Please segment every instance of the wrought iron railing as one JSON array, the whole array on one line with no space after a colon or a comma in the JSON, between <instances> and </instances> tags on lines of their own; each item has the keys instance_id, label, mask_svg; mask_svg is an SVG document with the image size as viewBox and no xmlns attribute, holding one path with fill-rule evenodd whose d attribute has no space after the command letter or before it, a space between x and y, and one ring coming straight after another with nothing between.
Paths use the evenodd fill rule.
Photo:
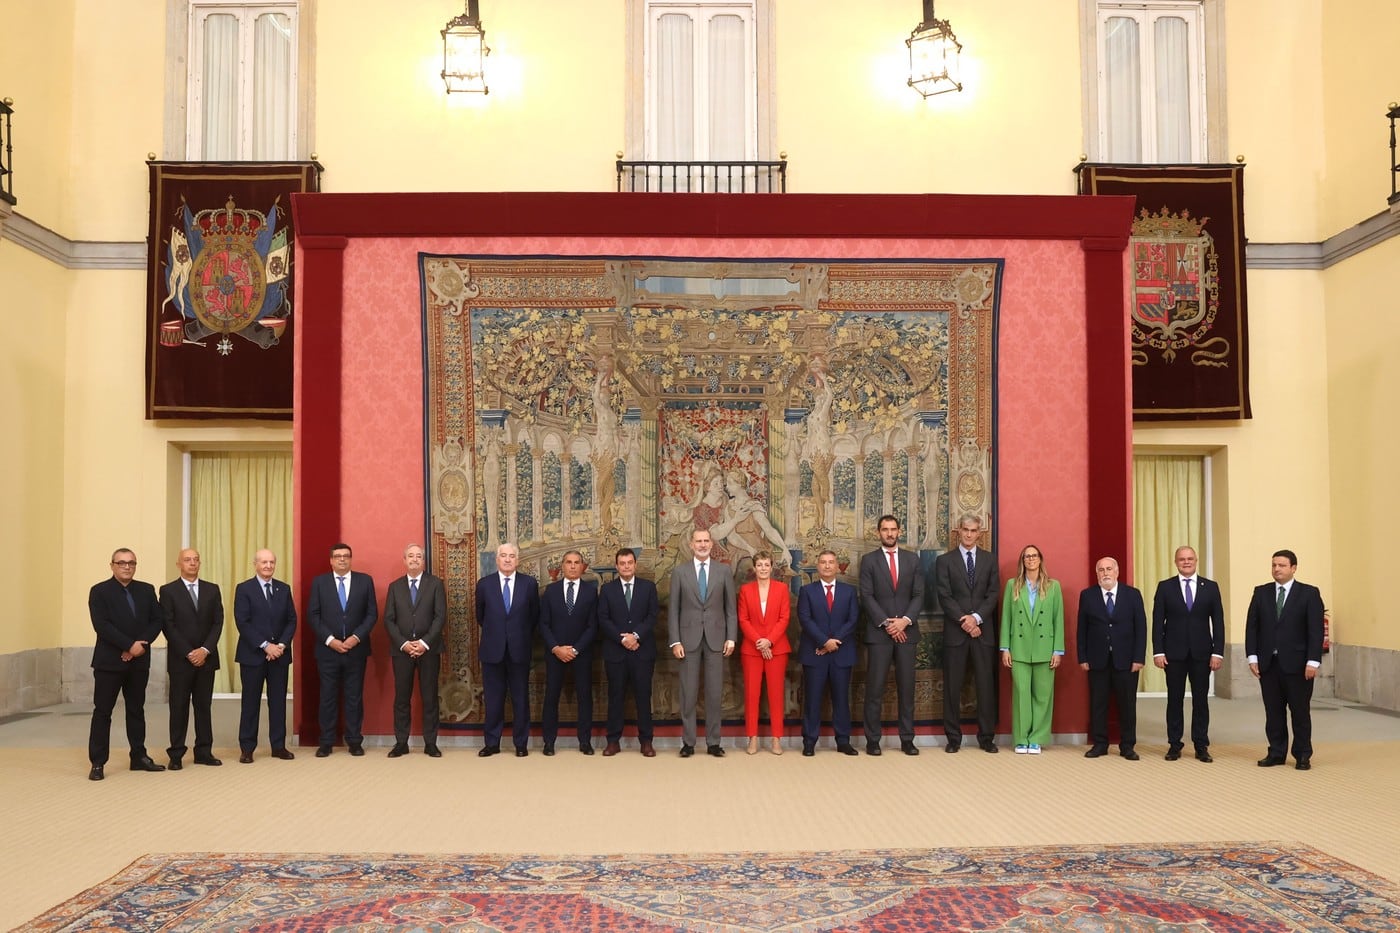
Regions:
<instances>
[{"instance_id":1,"label":"wrought iron railing","mask_svg":"<svg viewBox=\"0 0 1400 933\"><path fill-rule=\"evenodd\" d=\"M1400 103L1391 102L1387 115L1389 120L1390 132L1389 137L1392 192L1388 199L1390 205L1400 204L1400 158L1397 158L1397 135L1396 130L1397 120L1400 120Z\"/></svg>"},{"instance_id":2,"label":"wrought iron railing","mask_svg":"<svg viewBox=\"0 0 1400 933\"><path fill-rule=\"evenodd\" d=\"M619 159L616 163L617 191L638 192L723 193L786 193L786 159L774 161L628 161Z\"/></svg>"},{"instance_id":3,"label":"wrought iron railing","mask_svg":"<svg viewBox=\"0 0 1400 933\"><path fill-rule=\"evenodd\" d=\"M13 98L0 99L0 199L12 205L17 202L13 192L13 177L12 132L11 121Z\"/></svg>"}]
</instances>

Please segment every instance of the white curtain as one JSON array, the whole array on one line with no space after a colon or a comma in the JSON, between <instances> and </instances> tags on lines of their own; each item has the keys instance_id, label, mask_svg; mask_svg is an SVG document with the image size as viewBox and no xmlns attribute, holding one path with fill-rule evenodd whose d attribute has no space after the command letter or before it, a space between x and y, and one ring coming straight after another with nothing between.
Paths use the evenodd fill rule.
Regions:
<instances>
[{"instance_id":1,"label":"white curtain","mask_svg":"<svg viewBox=\"0 0 1400 933\"><path fill-rule=\"evenodd\" d=\"M656 18L654 39L655 61L653 72L654 117L652 158L664 161L738 161L748 159L749 86L748 43L749 24L741 15L706 10L702 7L689 12L664 12ZM675 176L667 169L652 179L651 190L742 190L753 185L753 179L725 173L705 175L700 169L692 169L688 176Z\"/></svg>"},{"instance_id":2,"label":"white curtain","mask_svg":"<svg viewBox=\"0 0 1400 933\"><path fill-rule=\"evenodd\" d=\"M240 110L238 61L239 55L239 17L226 13L211 13L203 20L201 90L200 98L202 107L201 146L197 157L210 160L230 160L239 158L238 145L238 123Z\"/></svg>"},{"instance_id":3,"label":"white curtain","mask_svg":"<svg viewBox=\"0 0 1400 933\"><path fill-rule=\"evenodd\" d=\"M1160 16L1153 22L1154 83L1156 106L1156 162L1190 162L1193 156L1192 149L1189 36L1186 19L1173 16Z\"/></svg>"},{"instance_id":4,"label":"white curtain","mask_svg":"<svg viewBox=\"0 0 1400 933\"><path fill-rule=\"evenodd\" d=\"M251 159L260 160L276 160L292 158L291 132L294 95L292 90L293 34L291 21L285 14L273 12L258 16L254 29L252 141Z\"/></svg>"},{"instance_id":5,"label":"white curtain","mask_svg":"<svg viewBox=\"0 0 1400 933\"><path fill-rule=\"evenodd\" d=\"M740 17L733 15L716 15L709 20L708 79L708 158L712 160L746 160L746 103L745 24Z\"/></svg>"},{"instance_id":6,"label":"white curtain","mask_svg":"<svg viewBox=\"0 0 1400 933\"><path fill-rule=\"evenodd\" d=\"M1139 25L1134 18L1114 16L1107 19L1104 31L1104 92L1103 109L1100 116L1105 128L1106 151L1103 156L1106 162L1142 162L1141 65L1141 49Z\"/></svg>"},{"instance_id":7,"label":"white curtain","mask_svg":"<svg viewBox=\"0 0 1400 933\"><path fill-rule=\"evenodd\" d=\"M691 16L683 13L668 13L659 17L656 24L656 49L654 126L655 158L666 161L687 161L694 158L694 78L693 49L694 22Z\"/></svg>"}]
</instances>

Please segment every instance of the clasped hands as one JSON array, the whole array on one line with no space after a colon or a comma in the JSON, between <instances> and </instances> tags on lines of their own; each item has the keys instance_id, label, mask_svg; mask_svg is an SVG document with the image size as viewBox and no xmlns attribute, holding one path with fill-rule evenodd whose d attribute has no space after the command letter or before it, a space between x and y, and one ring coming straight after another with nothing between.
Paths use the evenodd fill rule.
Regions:
<instances>
[{"instance_id":1,"label":"clasped hands","mask_svg":"<svg viewBox=\"0 0 1400 933\"><path fill-rule=\"evenodd\" d=\"M147 651L148 642L137 641L133 643L130 648L122 652L121 657L122 662L128 662L143 655Z\"/></svg>"},{"instance_id":2,"label":"clasped hands","mask_svg":"<svg viewBox=\"0 0 1400 933\"><path fill-rule=\"evenodd\" d=\"M347 653L355 648L361 642L357 635L351 635L347 639L343 640L332 637L328 645L333 650L339 653Z\"/></svg>"},{"instance_id":3,"label":"clasped hands","mask_svg":"<svg viewBox=\"0 0 1400 933\"><path fill-rule=\"evenodd\" d=\"M842 642L834 638L829 638L820 648L816 649L815 654L819 656L836 652L841 647Z\"/></svg>"},{"instance_id":4,"label":"clasped hands","mask_svg":"<svg viewBox=\"0 0 1400 933\"><path fill-rule=\"evenodd\" d=\"M905 629L912 624L909 619L902 617L897 618L887 618L885 621L885 630L892 640L898 643L904 643L909 639Z\"/></svg>"},{"instance_id":5,"label":"clasped hands","mask_svg":"<svg viewBox=\"0 0 1400 933\"><path fill-rule=\"evenodd\" d=\"M579 656L579 652L571 645L560 645L551 649L552 654L561 662L568 663L574 660Z\"/></svg>"}]
</instances>

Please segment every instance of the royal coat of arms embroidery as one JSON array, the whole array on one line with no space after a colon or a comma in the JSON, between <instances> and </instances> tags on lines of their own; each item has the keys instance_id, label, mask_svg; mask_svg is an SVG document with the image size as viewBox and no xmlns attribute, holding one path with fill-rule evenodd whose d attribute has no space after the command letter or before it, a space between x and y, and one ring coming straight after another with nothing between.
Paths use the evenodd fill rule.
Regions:
<instances>
[{"instance_id":1,"label":"royal coat of arms embroidery","mask_svg":"<svg viewBox=\"0 0 1400 933\"><path fill-rule=\"evenodd\" d=\"M1185 210L1173 214L1164 206L1155 215L1143 207L1133 225L1130 246L1133 263L1132 340L1132 364L1148 365L1149 350L1159 352L1164 363L1172 363L1179 352L1190 349L1189 363L1196 366L1227 367L1231 344L1222 336L1209 336L1220 309L1219 258L1212 238L1205 228L1209 217L1194 218Z\"/></svg>"}]
</instances>

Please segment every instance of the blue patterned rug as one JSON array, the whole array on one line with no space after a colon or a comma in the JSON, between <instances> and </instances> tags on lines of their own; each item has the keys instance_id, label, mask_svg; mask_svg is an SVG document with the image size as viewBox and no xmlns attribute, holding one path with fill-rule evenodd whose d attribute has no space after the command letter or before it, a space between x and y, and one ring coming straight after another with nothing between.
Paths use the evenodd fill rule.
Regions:
<instances>
[{"instance_id":1,"label":"blue patterned rug","mask_svg":"<svg viewBox=\"0 0 1400 933\"><path fill-rule=\"evenodd\" d=\"M1400 931L1400 887L1316 850L1274 842L1170 846L1068 846L773 854L591 857L193 854L142 857L115 876L19 928L23 931L338 930L605 931L1104 931Z\"/></svg>"}]
</instances>

